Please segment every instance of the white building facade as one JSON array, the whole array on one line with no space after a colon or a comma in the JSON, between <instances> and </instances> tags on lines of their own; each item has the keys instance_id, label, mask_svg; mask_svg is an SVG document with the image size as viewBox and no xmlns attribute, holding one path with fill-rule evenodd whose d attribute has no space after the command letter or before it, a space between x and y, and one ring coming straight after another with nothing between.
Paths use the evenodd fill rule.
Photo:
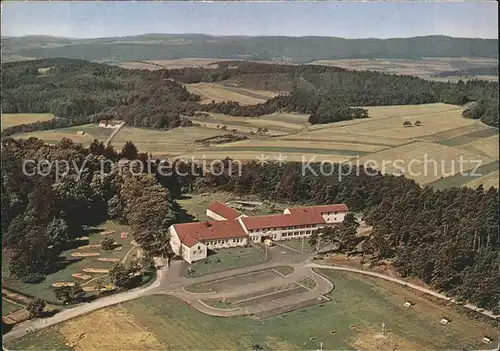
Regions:
<instances>
[{"instance_id":1,"label":"white building facade","mask_svg":"<svg viewBox=\"0 0 500 351\"><path fill-rule=\"evenodd\" d=\"M207 215L216 221L206 222L196 222L172 225L169 229L171 245L174 253L190 263L206 258L209 250L215 250L234 247L247 246L250 242L259 243L267 239L277 241L308 237L316 230L328 225L341 224L348 212L347 206L343 204L289 208L285 209L283 214L264 216L247 216L219 202L214 202L207 210Z\"/></svg>"}]
</instances>

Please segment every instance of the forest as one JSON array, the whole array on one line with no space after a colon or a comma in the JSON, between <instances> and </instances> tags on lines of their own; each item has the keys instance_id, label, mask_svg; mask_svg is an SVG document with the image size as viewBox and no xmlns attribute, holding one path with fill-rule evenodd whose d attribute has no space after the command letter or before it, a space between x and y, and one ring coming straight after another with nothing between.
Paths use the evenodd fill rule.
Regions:
<instances>
[{"instance_id":1,"label":"forest","mask_svg":"<svg viewBox=\"0 0 500 351\"><path fill-rule=\"evenodd\" d=\"M189 107L188 101L197 101L199 97L190 93L180 84L170 80L162 79L161 75L145 70L128 70L108 65L68 59L47 59L41 60L2 64L2 113L51 113L58 117L73 120L73 125L113 118L124 120L128 125L161 129L177 127L183 123L181 113L188 114L195 109ZM31 125L30 128L48 129L50 123ZM63 122L53 123L57 126L68 126ZM6 134L13 134L8 129Z\"/></svg>"},{"instance_id":2,"label":"forest","mask_svg":"<svg viewBox=\"0 0 500 351\"><path fill-rule=\"evenodd\" d=\"M239 61L220 61L217 68L188 68L150 71L146 70L129 70L113 66L85 61L59 58L2 64L3 113L51 113L66 120L45 122L7 128L2 135L10 135L18 132L50 129L82 124L113 118L124 120L128 125L148 128L167 129L191 124L185 116L191 116L198 110L217 112L237 116L248 116L253 117L278 111L296 112L310 114L309 121L314 124L369 117L363 106L420 104L440 102L462 105L473 102L464 113L464 117L479 119L491 126L498 127L498 83L475 80L455 83L435 82L409 76L392 75L368 71L350 71L337 67L314 65L284 65ZM243 106L231 101L201 105L199 96L188 92L181 83L214 82L235 82L246 88L260 88L264 83L270 91L286 87L288 92L260 104Z\"/></svg>"},{"instance_id":3,"label":"forest","mask_svg":"<svg viewBox=\"0 0 500 351\"><path fill-rule=\"evenodd\" d=\"M372 235L361 246L361 254L374 261L391 260L400 274L405 277L414 277L460 300L474 303L481 307L499 312L500 280L499 189L471 189L466 187L437 190L428 187L422 188L412 180L401 176L383 175L371 169L342 170L343 178L339 177L340 164L327 176L320 173L318 164L311 167L320 175L309 172L303 175L302 164L288 163L284 166L268 165L264 167L256 163L245 164L240 175L219 171L209 174L189 164L179 164L180 175L161 175L156 172L160 160L154 161L151 174L132 175L128 172L113 172L106 168L106 176L100 175L100 161L105 160L146 160L147 155L143 154L129 141L120 152L95 140L88 149L64 139L56 146L45 145L39 139L15 140L6 137L2 142L2 235L3 253L8 255L10 272L28 282L43 278L58 261L59 254L84 227L112 219L127 223L132 227L134 239L150 253L171 257L167 229L170 224L187 220L175 201L187 188L202 192L221 190L243 195L252 194L267 200L291 204L346 203L353 212L363 213L366 222L374 228ZM86 159L86 168L79 179L74 171L57 179L53 173L49 176L27 176L33 169L23 172L22 165L25 159L73 160L80 168Z\"/></svg>"},{"instance_id":4,"label":"forest","mask_svg":"<svg viewBox=\"0 0 500 351\"><path fill-rule=\"evenodd\" d=\"M434 57L483 57L498 58L498 39L458 38L436 35L405 38L378 39L374 38L360 39L350 39L335 37L321 37L317 36L303 37L269 36L215 36L200 34L144 34L132 36L84 39L43 36L8 37L2 38L2 47L4 56L20 56L36 58L61 57L100 61L124 61L176 59L190 57L207 58L290 61L296 63L307 63L315 60L330 59L383 58L414 59Z\"/></svg>"},{"instance_id":5,"label":"forest","mask_svg":"<svg viewBox=\"0 0 500 351\"><path fill-rule=\"evenodd\" d=\"M107 169L108 175L101 173L101 161L107 159L111 160L143 158L147 155L140 154L132 143L125 144L121 152L116 152L111 145L107 147L95 140L88 149L65 138L58 145L50 146L35 138L20 140L6 138L2 140L1 161L1 175L2 183L1 200L2 252L8 258L9 270L11 274L27 283L36 283L44 279L45 275L55 271L62 262L61 253L71 247L75 238L80 237L86 228L97 225L108 219L116 220L130 225L133 230L134 239L151 255L162 255L168 258L171 254L167 236L167 227L178 220L176 204L168 189L162 186L154 176L149 174L131 175L126 168L120 173L120 165L116 163L113 169ZM72 166L56 172L47 165L62 160L68 161ZM34 164L29 164L23 169L23 160L33 160ZM48 161L44 167L36 168L42 160ZM83 169L80 175L76 169Z\"/></svg>"}]
</instances>

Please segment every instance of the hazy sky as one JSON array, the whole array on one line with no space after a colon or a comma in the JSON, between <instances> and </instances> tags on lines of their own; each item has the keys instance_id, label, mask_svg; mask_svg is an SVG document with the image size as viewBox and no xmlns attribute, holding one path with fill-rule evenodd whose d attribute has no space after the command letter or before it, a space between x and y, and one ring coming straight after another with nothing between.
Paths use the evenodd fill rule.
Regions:
<instances>
[{"instance_id":1,"label":"hazy sky","mask_svg":"<svg viewBox=\"0 0 500 351\"><path fill-rule=\"evenodd\" d=\"M2 2L2 18L1 27L3 36L17 36L35 34L84 38L131 35L149 33L202 33L216 35L272 35L305 36L309 35L357 38L375 37L379 38L416 36L434 34L463 37L498 38L498 5L496 1L480 2L277 2L12 2Z\"/></svg>"}]
</instances>

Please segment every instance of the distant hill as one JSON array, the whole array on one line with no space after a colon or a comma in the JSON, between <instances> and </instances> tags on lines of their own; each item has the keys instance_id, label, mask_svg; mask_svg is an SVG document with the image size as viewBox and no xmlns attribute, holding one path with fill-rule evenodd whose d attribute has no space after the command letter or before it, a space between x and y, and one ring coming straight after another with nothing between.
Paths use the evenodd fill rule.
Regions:
<instances>
[{"instance_id":1,"label":"distant hill","mask_svg":"<svg viewBox=\"0 0 500 351\"><path fill-rule=\"evenodd\" d=\"M66 57L96 61L123 61L176 59L189 57L231 59L262 60L274 60L303 63L315 60L373 58L414 59L425 57L475 57L498 58L498 39L455 38L443 36L427 36L408 38L380 39L348 39L333 37L293 37L275 36L257 37L235 36L213 36L197 34L148 34L135 36L91 39L77 39L42 36L2 37L2 48L4 61L19 60L26 58Z\"/></svg>"}]
</instances>

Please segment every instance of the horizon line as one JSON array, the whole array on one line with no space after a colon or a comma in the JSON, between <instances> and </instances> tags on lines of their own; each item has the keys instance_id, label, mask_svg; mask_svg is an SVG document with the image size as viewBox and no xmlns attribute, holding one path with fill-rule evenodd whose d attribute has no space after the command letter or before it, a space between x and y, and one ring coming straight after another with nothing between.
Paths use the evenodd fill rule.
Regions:
<instances>
[{"instance_id":1,"label":"horizon line","mask_svg":"<svg viewBox=\"0 0 500 351\"><path fill-rule=\"evenodd\" d=\"M45 34L28 34L17 36L9 35L11 36L6 36L0 35L0 38L17 38L38 37L42 37L58 39L87 40L107 39L118 38L128 38L140 36L155 35L170 35L174 36L191 35L205 36L219 38L234 38L238 37L247 38L272 37L287 38L325 38L351 40L380 40L403 39L409 39L431 37L442 37L454 39L464 39L487 40L498 40L498 37L468 37L452 36L441 34L429 34L404 37L345 37L314 35L297 36L291 35L275 35L271 34L255 35L216 35L212 34L191 32L189 33L168 33L148 32L146 33L141 33L130 35L121 36L77 37L56 36Z\"/></svg>"}]
</instances>

